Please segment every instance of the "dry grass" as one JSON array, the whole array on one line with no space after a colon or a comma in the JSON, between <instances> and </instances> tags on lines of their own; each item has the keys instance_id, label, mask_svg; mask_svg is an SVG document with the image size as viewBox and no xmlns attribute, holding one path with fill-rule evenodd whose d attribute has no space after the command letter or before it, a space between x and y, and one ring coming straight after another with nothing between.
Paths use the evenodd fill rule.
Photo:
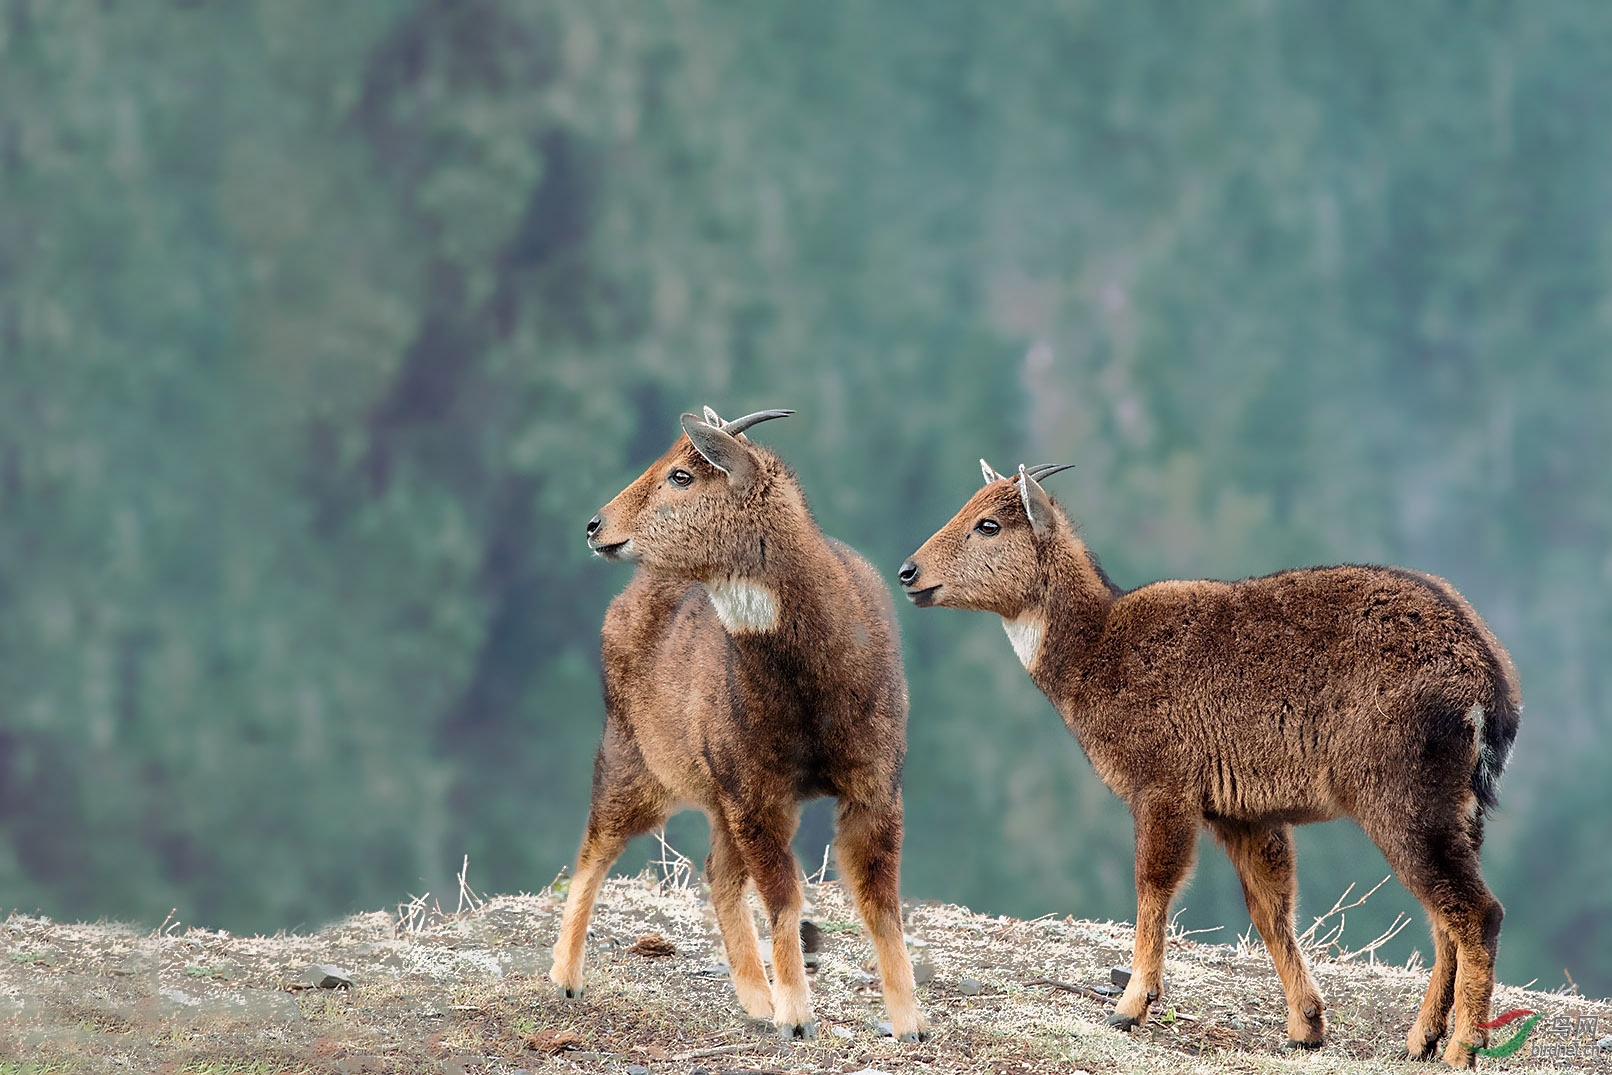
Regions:
<instances>
[{"instance_id":1,"label":"dry grass","mask_svg":"<svg viewBox=\"0 0 1612 1075\"><path fill-rule=\"evenodd\" d=\"M1256 943L1213 944L1173 931L1166 962L1167 1008L1147 1027L1127 1037L1102 1025L1109 1005L1090 988L1107 983L1109 967L1128 963L1131 934L1127 925L1049 918L1021 922L934 903L907 904L914 959L930 977L918 993L935 1029L929 1044L902 1046L875 1033L883 1015L869 942L836 882L810 885L811 915L825 930L821 965L812 983L821 1035L817 1041L785 1045L744 1016L717 964L723 955L713 916L682 857L666 847L658 872L608 883L590 943L587 999L558 1001L545 976L562 903L557 893L485 898L461 881L453 913L422 896L386 913L360 915L315 934L245 938L168 923L152 933L13 915L0 929L0 1075L157 1071L228 1075L318 1072L433 1073L543 1071L621 1072L636 1063L652 1072L847 1072L869 1067L892 1073L985 1071L1000 1075L1052 1073L1430 1071L1396 1057L1425 983L1424 970L1371 964L1329 942L1330 918L1309 934L1332 1026L1328 1047L1317 1054L1285 1054L1284 1000L1268 959ZM1503 987L1495 1010L1526 1006L1551 1015L1595 1013L1612 1033L1612 1005ZM355 982L351 990L296 988L310 965L337 966ZM638 937L652 932L672 943L675 957L650 958L631 950ZM1502 1066L1550 1070L1517 1055ZM1612 1055L1574 1064L1612 1069ZM982 986L973 996L957 988L965 977Z\"/></svg>"}]
</instances>

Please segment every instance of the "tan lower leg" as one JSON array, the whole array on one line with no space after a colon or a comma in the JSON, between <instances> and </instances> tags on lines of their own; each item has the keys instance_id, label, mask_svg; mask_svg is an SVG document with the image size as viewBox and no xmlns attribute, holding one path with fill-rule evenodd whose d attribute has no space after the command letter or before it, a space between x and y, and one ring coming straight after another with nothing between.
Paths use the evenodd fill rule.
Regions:
<instances>
[{"instance_id":1,"label":"tan lower leg","mask_svg":"<svg viewBox=\"0 0 1612 1075\"><path fill-rule=\"evenodd\" d=\"M1133 804L1136 827L1136 877L1138 907L1131 979L1109 1022L1122 1028L1145 1022L1151 1000L1162 994L1162 971L1168 904L1192 865L1199 817L1182 812L1180 803L1165 796Z\"/></svg>"},{"instance_id":2,"label":"tan lower leg","mask_svg":"<svg viewBox=\"0 0 1612 1075\"><path fill-rule=\"evenodd\" d=\"M1293 1045L1311 1048L1322 1045L1326 1036L1322 997L1296 940L1293 918L1297 892L1295 855L1290 827L1252 826L1223 822L1214 826L1238 874L1252 921L1264 941L1283 986L1287 1007L1288 1042Z\"/></svg>"},{"instance_id":3,"label":"tan lower leg","mask_svg":"<svg viewBox=\"0 0 1612 1075\"><path fill-rule=\"evenodd\" d=\"M713 904L726 950L736 993L747 1013L756 1018L770 1019L773 1013L771 990L765 972L753 919L745 900L747 876L737 862L737 854L722 836L713 831L713 848L709 871Z\"/></svg>"},{"instance_id":4,"label":"tan lower leg","mask_svg":"<svg viewBox=\"0 0 1612 1075\"><path fill-rule=\"evenodd\" d=\"M1326 1024L1321 996L1318 987L1294 941L1287 943L1279 939L1273 948L1268 940L1267 947L1271 949L1276 970L1282 981L1288 1005L1287 1025L1290 1042L1308 1046L1318 1045L1324 1041Z\"/></svg>"},{"instance_id":5,"label":"tan lower leg","mask_svg":"<svg viewBox=\"0 0 1612 1075\"><path fill-rule=\"evenodd\" d=\"M851 888L859 912L873 940L879 964L885 1005L895 1038L910 1040L922 1037L929 1026L916 1002L914 977L906 947L899 898L899 869L903 814L899 797L884 803L841 802L837 820L837 842L841 868Z\"/></svg>"},{"instance_id":6,"label":"tan lower leg","mask_svg":"<svg viewBox=\"0 0 1612 1075\"><path fill-rule=\"evenodd\" d=\"M1450 1012L1454 1001L1457 963L1457 951L1453 937L1446 928L1434 921L1432 928L1432 934L1435 959L1427 989L1419 1013L1407 1036L1407 1052L1414 1059L1426 1059L1448 1029Z\"/></svg>"},{"instance_id":7,"label":"tan lower leg","mask_svg":"<svg viewBox=\"0 0 1612 1075\"><path fill-rule=\"evenodd\" d=\"M812 1021L812 1010L806 979L800 934L801 898L797 883L794 895L781 912L772 916L772 948L774 975L772 1002L775 1023L782 1028L807 1027Z\"/></svg>"},{"instance_id":8,"label":"tan lower leg","mask_svg":"<svg viewBox=\"0 0 1612 1075\"><path fill-rule=\"evenodd\" d=\"M570 887L549 978L569 995L577 996L582 993L586 934L599 888L614 857L585 852Z\"/></svg>"},{"instance_id":9,"label":"tan lower leg","mask_svg":"<svg viewBox=\"0 0 1612 1075\"><path fill-rule=\"evenodd\" d=\"M1489 1033L1475 1024L1487 1020L1493 984L1492 964L1482 945L1465 943L1458 937L1452 1028L1443 1059L1448 1064L1459 1067L1476 1066L1472 1048L1487 1046Z\"/></svg>"},{"instance_id":10,"label":"tan lower leg","mask_svg":"<svg viewBox=\"0 0 1612 1075\"><path fill-rule=\"evenodd\" d=\"M1133 1020L1138 1024L1145 1023L1151 999L1157 998L1162 992L1162 965L1168 898L1151 889L1139 893L1131 978L1116 1007L1116 1015Z\"/></svg>"},{"instance_id":11,"label":"tan lower leg","mask_svg":"<svg viewBox=\"0 0 1612 1075\"><path fill-rule=\"evenodd\" d=\"M901 1040L927 1031L928 1024L918 1007L915 994L916 987L898 911L893 914L887 912L873 916L872 920L864 913L876 950L882 982L884 1001L894 1036Z\"/></svg>"}]
</instances>

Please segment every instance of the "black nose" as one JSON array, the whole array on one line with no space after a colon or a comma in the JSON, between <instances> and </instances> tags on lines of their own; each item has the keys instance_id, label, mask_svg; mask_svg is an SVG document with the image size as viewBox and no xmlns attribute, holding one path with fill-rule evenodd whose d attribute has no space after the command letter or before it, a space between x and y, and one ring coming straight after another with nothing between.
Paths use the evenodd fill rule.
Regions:
<instances>
[{"instance_id":1,"label":"black nose","mask_svg":"<svg viewBox=\"0 0 1612 1075\"><path fill-rule=\"evenodd\" d=\"M596 513L589 521L586 528L587 535L591 537L598 531L602 524L602 520L599 514Z\"/></svg>"},{"instance_id":2,"label":"black nose","mask_svg":"<svg viewBox=\"0 0 1612 1075\"><path fill-rule=\"evenodd\" d=\"M905 586L910 586L918 578L920 571L917 565L908 559L901 567L898 572L898 579Z\"/></svg>"}]
</instances>

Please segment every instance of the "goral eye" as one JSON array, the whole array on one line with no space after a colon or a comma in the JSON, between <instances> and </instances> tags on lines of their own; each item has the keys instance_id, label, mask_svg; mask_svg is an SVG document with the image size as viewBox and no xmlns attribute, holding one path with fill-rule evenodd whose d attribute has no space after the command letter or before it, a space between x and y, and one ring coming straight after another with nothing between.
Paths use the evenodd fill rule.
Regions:
<instances>
[{"instance_id":1,"label":"goral eye","mask_svg":"<svg viewBox=\"0 0 1612 1075\"><path fill-rule=\"evenodd\" d=\"M685 487L691 484L693 479L690 473L681 469L674 469L669 476L669 480L674 484L681 487Z\"/></svg>"},{"instance_id":2,"label":"goral eye","mask_svg":"<svg viewBox=\"0 0 1612 1075\"><path fill-rule=\"evenodd\" d=\"M993 519L988 518L980 520L975 526L973 530L985 536L993 536L1000 532L1001 527L999 523Z\"/></svg>"}]
</instances>

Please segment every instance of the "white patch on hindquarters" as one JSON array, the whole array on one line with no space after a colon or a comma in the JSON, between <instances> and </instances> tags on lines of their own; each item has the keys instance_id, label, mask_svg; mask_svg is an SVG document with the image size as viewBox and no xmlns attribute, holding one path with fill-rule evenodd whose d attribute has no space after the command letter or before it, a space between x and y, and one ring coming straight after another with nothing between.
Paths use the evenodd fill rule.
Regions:
<instances>
[{"instance_id":1,"label":"white patch on hindquarters","mask_svg":"<svg viewBox=\"0 0 1612 1075\"><path fill-rule=\"evenodd\" d=\"M1493 767L1493 753L1484 737L1486 712L1483 706L1475 703L1465 714L1466 721L1473 726L1477 746L1479 751L1480 765L1486 768Z\"/></svg>"},{"instance_id":2,"label":"white patch on hindquarters","mask_svg":"<svg viewBox=\"0 0 1612 1075\"><path fill-rule=\"evenodd\" d=\"M761 584L741 579L725 579L705 583L705 587L719 619L731 634L770 631L777 627L779 615L778 601L774 592Z\"/></svg>"},{"instance_id":3,"label":"white patch on hindquarters","mask_svg":"<svg viewBox=\"0 0 1612 1075\"><path fill-rule=\"evenodd\" d=\"M1014 651L1027 671L1036 659L1044 634L1045 626L1043 619L1036 613L1027 613L1011 620L1003 617L1003 625Z\"/></svg>"}]
</instances>

